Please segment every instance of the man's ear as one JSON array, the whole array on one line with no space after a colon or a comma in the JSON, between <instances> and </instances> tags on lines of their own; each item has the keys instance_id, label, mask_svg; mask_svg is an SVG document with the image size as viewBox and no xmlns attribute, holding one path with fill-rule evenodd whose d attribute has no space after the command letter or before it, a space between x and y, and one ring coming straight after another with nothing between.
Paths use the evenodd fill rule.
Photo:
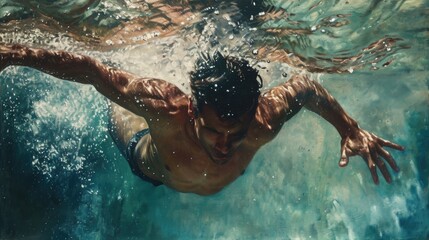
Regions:
<instances>
[{"instance_id":1,"label":"man's ear","mask_svg":"<svg viewBox=\"0 0 429 240\"><path fill-rule=\"evenodd\" d=\"M198 118L198 111L194 106L193 99L190 95L189 97L188 106L188 114L190 118L194 119Z\"/></svg>"}]
</instances>

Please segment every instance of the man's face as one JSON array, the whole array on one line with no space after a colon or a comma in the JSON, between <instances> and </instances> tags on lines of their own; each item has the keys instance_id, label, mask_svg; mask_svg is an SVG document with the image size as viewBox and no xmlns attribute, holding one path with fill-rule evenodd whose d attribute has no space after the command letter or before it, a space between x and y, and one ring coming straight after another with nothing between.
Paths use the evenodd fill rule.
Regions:
<instances>
[{"instance_id":1,"label":"man's face","mask_svg":"<svg viewBox=\"0 0 429 240\"><path fill-rule=\"evenodd\" d=\"M217 164L224 164L229 161L233 154L245 139L252 117L248 112L235 119L224 119L220 118L214 108L205 104L199 116L195 120L195 126L196 134L198 139L213 161Z\"/></svg>"}]
</instances>

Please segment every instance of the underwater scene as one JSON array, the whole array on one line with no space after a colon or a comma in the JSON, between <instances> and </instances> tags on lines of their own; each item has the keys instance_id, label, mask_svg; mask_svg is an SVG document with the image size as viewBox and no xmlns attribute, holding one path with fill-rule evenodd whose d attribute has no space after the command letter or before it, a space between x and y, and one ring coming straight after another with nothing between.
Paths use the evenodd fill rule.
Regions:
<instances>
[{"instance_id":1,"label":"underwater scene","mask_svg":"<svg viewBox=\"0 0 429 240\"><path fill-rule=\"evenodd\" d=\"M396 174L391 168L392 183L388 184L381 176L379 185L374 184L366 164L360 156L352 157L347 167L339 168L341 137L333 126L313 112L304 109L285 124L276 138L259 150L243 175L216 194L208 196L178 192L165 186L155 187L135 176L113 141L108 130L108 105L106 99L91 86L64 81L28 67L10 66L0 73L0 239L420 239L429 239L429 0L310 0L306 1L286 0L62 0L0 0L0 45L21 44L31 47L59 50L90 56L107 65L145 77L159 78L175 84L186 93L190 93L189 74L199 53L218 50L224 54L246 59L260 72L265 90L285 82L295 75L308 75L328 90L360 127L405 147L405 151L389 150L401 170Z\"/></svg>"}]
</instances>

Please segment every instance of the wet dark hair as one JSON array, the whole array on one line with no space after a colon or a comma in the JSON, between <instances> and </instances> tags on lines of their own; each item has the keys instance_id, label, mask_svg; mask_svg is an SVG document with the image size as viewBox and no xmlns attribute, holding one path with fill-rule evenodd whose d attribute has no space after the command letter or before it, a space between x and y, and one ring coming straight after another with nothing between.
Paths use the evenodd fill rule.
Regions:
<instances>
[{"instance_id":1,"label":"wet dark hair","mask_svg":"<svg viewBox=\"0 0 429 240\"><path fill-rule=\"evenodd\" d=\"M251 67L248 61L230 56L225 57L217 51L211 56L202 53L196 62L194 71L190 71L190 82L192 93L194 108L196 115L201 111L204 104L208 104L215 109L221 118L238 118L246 112L251 110L253 115L256 108L262 85L262 80L257 70Z\"/></svg>"}]
</instances>

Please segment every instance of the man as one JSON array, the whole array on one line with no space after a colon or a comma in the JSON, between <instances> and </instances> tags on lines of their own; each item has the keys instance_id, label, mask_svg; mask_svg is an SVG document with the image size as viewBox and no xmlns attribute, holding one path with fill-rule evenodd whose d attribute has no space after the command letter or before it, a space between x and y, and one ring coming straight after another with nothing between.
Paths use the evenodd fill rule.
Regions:
<instances>
[{"instance_id":1,"label":"man","mask_svg":"<svg viewBox=\"0 0 429 240\"><path fill-rule=\"evenodd\" d=\"M218 51L212 56L202 55L196 62L194 71L190 73L192 96L186 95L174 85L163 80L139 77L127 72L111 68L89 57L64 52L29 48L18 45L0 47L0 70L10 65L30 66L61 79L92 85L102 94L112 101L110 105L110 132L119 149L126 158L133 172L144 180L157 186L163 184L180 192L191 192L203 195L215 194L242 174L259 148L276 137L284 123L304 107L320 115L334 126L342 137L340 167L348 165L350 155L360 155L368 165L374 182L378 184L377 167L388 183L392 180L385 162L395 171L400 171L391 155L382 147L389 147L399 150L404 150L401 146L380 138L373 134L359 128L357 123L347 114L333 97L319 84L310 80L304 76L295 76L285 83L260 94L262 84L258 71L252 68L247 61L229 56L224 57Z\"/></svg>"}]
</instances>

